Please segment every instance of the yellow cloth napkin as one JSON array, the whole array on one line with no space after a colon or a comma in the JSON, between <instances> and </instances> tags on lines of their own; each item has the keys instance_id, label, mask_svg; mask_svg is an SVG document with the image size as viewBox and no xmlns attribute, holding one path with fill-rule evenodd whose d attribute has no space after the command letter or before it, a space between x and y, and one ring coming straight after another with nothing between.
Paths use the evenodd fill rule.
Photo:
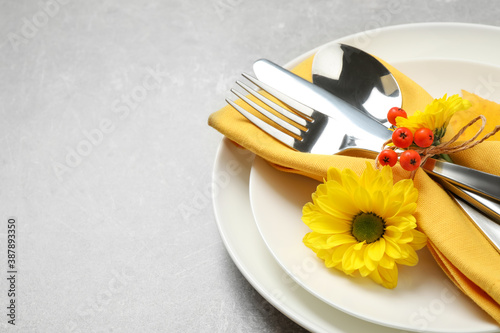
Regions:
<instances>
[{"instance_id":1,"label":"yellow cloth napkin","mask_svg":"<svg viewBox=\"0 0 500 333\"><path fill-rule=\"evenodd\" d=\"M428 247L442 269L456 285L500 324L500 255L474 225L448 194L420 169L415 176L415 185L419 191L418 206L416 216L419 227L428 237ZM341 155L319 155L302 153L293 151L269 136L248 121L229 105L209 116L209 124L234 142L260 156L282 171L296 173L322 181L326 174L328 167L349 168L359 174L364 170L366 159L359 154L355 156ZM500 175L500 142L487 141L471 149L452 156L459 163L488 172ZM422 110L434 98L414 82L389 64L384 63L398 81L403 95L403 108L410 114L417 110ZM313 56L296 66L292 71L310 81ZM393 168L395 181L408 178L409 174L397 165Z\"/></svg>"}]
</instances>

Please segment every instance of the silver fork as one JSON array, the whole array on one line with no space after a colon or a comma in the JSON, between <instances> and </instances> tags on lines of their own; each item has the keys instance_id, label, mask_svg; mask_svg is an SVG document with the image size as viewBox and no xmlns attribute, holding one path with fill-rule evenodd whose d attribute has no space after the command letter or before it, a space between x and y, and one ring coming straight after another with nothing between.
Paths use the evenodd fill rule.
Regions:
<instances>
[{"instance_id":1,"label":"silver fork","mask_svg":"<svg viewBox=\"0 0 500 333\"><path fill-rule=\"evenodd\" d=\"M342 119L335 119L315 110L284 95L247 74L242 75L252 82L257 83L262 88L298 112L299 116L275 103L241 81L235 81L238 85L263 103L283 116L289 121L284 120L257 104L235 89L230 89L234 94L278 127L273 126L253 114L229 99L225 99L229 104L255 125L279 141L293 149L302 152L321 154L335 154L348 149L360 149L370 152L375 156L383 143L391 137L391 132L384 126L380 124L370 127L370 131L364 130L372 125L370 120L369 126L366 122L366 117L360 114L353 113L351 117L342 117Z\"/></svg>"}]
</instances>

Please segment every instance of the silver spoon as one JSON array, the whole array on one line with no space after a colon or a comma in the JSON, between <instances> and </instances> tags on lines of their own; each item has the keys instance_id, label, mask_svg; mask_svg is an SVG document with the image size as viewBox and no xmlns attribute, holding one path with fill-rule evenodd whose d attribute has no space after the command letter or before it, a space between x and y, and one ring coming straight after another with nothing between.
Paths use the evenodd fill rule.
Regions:
<instances>
[{"instance_id":1,"label":"silver spoon","mask_svg":"<svg viewBox=\"0 0 500 333\"><path fill-rule=\"evenodd\" d=\"M312 79L314 84L326 90L349 103L373 118L389 127L390 125L386 118L387 111L392 107L400 107L402 103L402 97L397 81L385 66L368 53L351 46L343 44L329 44L317 52L314 58L312 68ZM455 195L470 203L474 203L474 206L493 220L481 221L482 225L493 221L500 224L500 204L487 199L443 181L442 185ZM459 202L462 207L467 204ZM468 206L469 210L473 208Z\"/></svg>"},{"instance_id":2,"label":"silver spoon","mask_svg":"<svg viewBox=\"0 0 500 333\"><path fill-rule=\"evenodd\" d=\"M343 44L330 44L318 51L314 58L312 68L312 82L361 110L385 125L390 126L386 117L388 110L392 107L403 105L399 86L396 80L386 67L370 54L351 46Z\"/></svg>"}]
</instances>

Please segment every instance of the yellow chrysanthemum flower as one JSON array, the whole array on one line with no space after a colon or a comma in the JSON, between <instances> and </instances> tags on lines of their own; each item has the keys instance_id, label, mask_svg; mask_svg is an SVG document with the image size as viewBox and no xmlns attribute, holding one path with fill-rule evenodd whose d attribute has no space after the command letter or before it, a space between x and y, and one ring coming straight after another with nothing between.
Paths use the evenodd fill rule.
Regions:
<instances>
[{"instance_id":1,"label":"yellow chrysanthemum flower","mask_svg":"<svg viewBox=\"0 0 500 333\"><path fill-rule=\"evenodd\" d=\"M467 109L472 105L468 100L463 99L457 95L450 96L448 99L446 93L442 98L436 99L428 105L426 107L424 111L417 111L412 115L407 118L399 117L396 118L397 127L405 127L411 130L412 133L421 128L429 128L434 132L435 141L439 141L444 135L451 118L456 112Z\"/></svg>"},{"instance_id":2,"label":"yellow chrysanthemum flower","mask_svg":"<svg viewBox=\"0 0 500 333\"><path fill-rule=\"evenodd\" d=\"M334 267L352 276L357 275L368 277L387 288L394 288L397 284L398 273L397 264L412 266L417 264L418 257L415 251L425 246L427 239L424 234L415 229L417 225L414 216L418 191L413 185L413 181L409 179L402 180L393 185L392 167L386 166L377 171L367 162L367 167L360 178L350 169L340 170L336 168L329 168L325 182L319 185L310 202L303 207L303 222L313 231L305 235L303 242L316 253L318 257L324 260L327 267Z\"/></svg>"}]
</instances>

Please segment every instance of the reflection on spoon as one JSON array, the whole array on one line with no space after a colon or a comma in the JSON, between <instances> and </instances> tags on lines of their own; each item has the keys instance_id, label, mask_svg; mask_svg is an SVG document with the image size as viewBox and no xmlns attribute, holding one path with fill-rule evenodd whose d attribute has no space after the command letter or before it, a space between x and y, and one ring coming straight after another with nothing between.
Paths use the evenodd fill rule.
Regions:
<instances>
[{"instance_id":1,"label":"reflection on spoon","mask_svg":"<svg viewBox=\"0 0 500 333\"><path fill-rule=\"evenodd\" d=\"M386 119L387 111L392 107L402 105L402 98L397 81L383 64L369 54L352 46L334 43L320 49L314 58L312 69L312 82L361 110L382 123L390 125Z\"/></svg>"}]
</instances>

